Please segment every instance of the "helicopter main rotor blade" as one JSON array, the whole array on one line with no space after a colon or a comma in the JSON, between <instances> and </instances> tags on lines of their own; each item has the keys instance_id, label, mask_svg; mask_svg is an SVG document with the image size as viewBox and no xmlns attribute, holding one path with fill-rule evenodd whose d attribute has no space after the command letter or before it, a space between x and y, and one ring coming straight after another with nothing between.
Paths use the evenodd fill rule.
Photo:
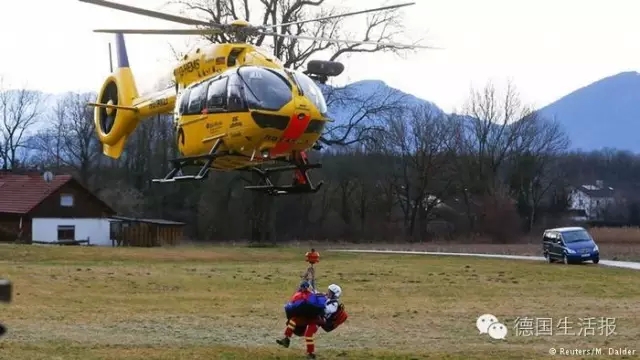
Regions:
<instances>
[{"instance_id":1,"label":"helicopter main rotor blade","mask_svg":"<svg viewBox=\"0 0 640 360\"><path fill-rule=\"evenodd\" d=\"M322 21L342 17L357 15L362 14L379 11L389 10L407 6L415 5L415 2L409 2L411 3L406 3L386 6L382 7L363 10L341 14L333 15L320 18L311 19L292 22L278 24L268 25L262 25L257 28L262 29L293 25L316 21Z\"/></svg>"},{"instance_id":2,"label":"helicopter main rotor blade","mask_svg":"<svg viewBox=\"0 0 640 360\"><path fill-rule=\"evenodd\" d=\"M335 39L331 38L317 37L294 35L273 33L269 32L257 32L261 34L294 39L310 40L315 41L323 41L336 43L353 44L366 44L384 46L400 48L411 48L434 49L441 49L443 48L421 45L416 45L404 44L389 42L364 41L352 40Z\"/></svg>"},{"instance_id":3,"label":"helicopter main rotor blade","mask_svg":"<svg viewBox=\"0 0 640 360\"><path fill-rule=\"evenodd\" d=\"M140 34L163 35L215 35L221 33L221 31L217 29L95 29L94 32L101 33L111 33L134 34Z\"/></svg>"},{"instance_id":4,"label":"helicopter main rotor blade","mask_svg":"<svg viewBox=\"0 0 640 360\"><path fill-rule=\"evenodd\" d=\"M184 17L141 8L131 6L113 2L102 0L78 0L81 2L89 3L95 5L102 6L114 9L136 14L184 24L190 25L213 26L218 26L218 25L203 21Z\"/></svg>"}]
</instances>

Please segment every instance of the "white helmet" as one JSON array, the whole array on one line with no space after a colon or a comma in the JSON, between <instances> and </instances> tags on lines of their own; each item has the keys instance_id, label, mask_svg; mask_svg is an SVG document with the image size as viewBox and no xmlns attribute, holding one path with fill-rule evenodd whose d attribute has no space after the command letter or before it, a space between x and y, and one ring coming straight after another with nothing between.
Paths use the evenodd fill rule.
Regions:
<instances>
[{"instance_id":1,"label":"white helmet","mask_svg":"<svg viewBox=\"0 0 640 360\"><path fill-rule=\"evenodd\" d=\"M328 288L329 292L333 293L336 298L340 297L342 292L342 291L341 287L335 284L332 284L328 286Z\"/></svg>"}]
</instances>

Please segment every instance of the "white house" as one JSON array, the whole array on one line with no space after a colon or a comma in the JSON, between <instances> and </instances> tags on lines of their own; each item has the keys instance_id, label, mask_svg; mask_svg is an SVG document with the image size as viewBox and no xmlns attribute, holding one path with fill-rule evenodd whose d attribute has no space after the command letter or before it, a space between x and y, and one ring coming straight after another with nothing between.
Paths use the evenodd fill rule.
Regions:
<instances>
[{"instance_id":1,"label":"white house","mask_svg":"<svg viewBox=\"0 0 640 360\"><path fill-rule=\"evenodd\" d=\"M570 195L570 210L583 210L585 213L588 219L598 219L602 218L603 214L614 205L616 201L614 188L604 185L602 180L598 180L595 185L581 185L573 189Z\"/></svg>"},{"instance_id":2,"label":"white house","mask_svg":"<svg viewBox=\"0 0 640 360\"><path fill-rule=\"evenodd\" d=\"M96 245L111 246L109 217L115 215L115 211L90 191L69 175L57 175L46 179L38 172L26 172L0 171L0 241L18 241L27 242L31 241L53 243L62 240L89 240L89 244Z\"/></svg>"}]
</instances>

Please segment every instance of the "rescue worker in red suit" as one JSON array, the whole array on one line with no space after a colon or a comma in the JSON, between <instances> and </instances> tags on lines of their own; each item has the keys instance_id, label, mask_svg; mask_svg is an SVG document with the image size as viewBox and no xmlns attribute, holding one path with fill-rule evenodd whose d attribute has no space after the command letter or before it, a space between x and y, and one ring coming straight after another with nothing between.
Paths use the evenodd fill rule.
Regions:
<instances>
[{"instance_id":1,"label":"rescue worker in red suit","mask_svg":"<svg viewBox=\"0 0 640 360\"><path fill-rule=\"evenodd\" d=\"M315 359L315 349L314 336L317 331L319 326L325 325L327 321L338 309L340 305L339 301L342 291L340 287L335 284L331 284L328 288L327 299L324 310L324 314L316 318L307 318L293 317L288 320L284 334L284 338L275 341L280 345L288 349L290 342L290 338L293 336L296 329L305 328L302 334L297 333L295 334L304 336L306 345L307 359ZM299 291L294 294L292 301L300 299L304 297L308 297L311 293L308 289L308 285L304 281ZM303 291L302 286L306 286Z\"/></svg>"}]
</instances>

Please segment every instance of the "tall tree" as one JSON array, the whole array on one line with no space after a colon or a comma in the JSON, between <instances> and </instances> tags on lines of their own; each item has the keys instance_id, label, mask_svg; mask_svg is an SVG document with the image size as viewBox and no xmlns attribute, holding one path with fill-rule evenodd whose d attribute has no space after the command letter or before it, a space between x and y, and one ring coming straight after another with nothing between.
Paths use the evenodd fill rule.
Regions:
<instances>
[{"instance_id":1,"label":"tall tree","mask_svg":"<svg viewBox=\"0 0 640 360\"><path fill-rule=\"evenodd\" d=\"M0 159L2 159L2 168L7 169L16 168L19 164L19 149L27 149L27 142L29 133L42 115L44 98L42 93L26 89L18 89L14 90L9 88L2 78L0 78Z\"/></svg>"},{"instance_id":2,"label":"tall tree","mask_svg":"<svg viewBox=\"0 0 640 360\"><path fill-rule=\"evenodd\" d=\"M559 157L566 151L569 145L569 140L558 122L542 118L535 113L532 113L519 121L521 132L516 146L517 152L512 159L513 167L510 172L510 185L512 194L517 201L520 212L527 221L526 226L527 231L532 229L539 209L542 203L554 186L564 186L564 172L560 167Z\"/></svg>"},{"instance_id":3,"label":"tall tree","mask_svg":"<svg viewBox=\"0 0 640 360\"><path fill-rule=\"evenodd\" d=\"M385 150L388 156L397 157L392 183L397 200L404 215L404 221L406 236L412 238L416 235L415 231L418 223L422 223L426 226L427 218L436 207L442 202L452 183L451 158L451 152L452 126L446 117L429 106L425 105L412 108L404 112L404 116L397 114L387 119L386 145Z\"/></svg>"},{"instance_id":4,"label":"tall tree","mask_svg":"<svg viewBox=\"0 0 640 360\"><path fill-rule=\"evenodd\" d=\"M505 166L510 158L515 154L523 151L532 134L528 130L529 122L520 120L530 117L533 112L532 107L524 106L515 87L510 81L502 93L490 81L481 90L472 89L468 100L461 115L455 115L451 116L456 128L454 137L456 141L456 148L459 154L456 160L459 175L457 179L459 192L463 195L470 223L474 221L472 208L474 204L473 198L492 197L499 189L502 193L505 185L504 172Z\"/></svg>"}]
</instances>

